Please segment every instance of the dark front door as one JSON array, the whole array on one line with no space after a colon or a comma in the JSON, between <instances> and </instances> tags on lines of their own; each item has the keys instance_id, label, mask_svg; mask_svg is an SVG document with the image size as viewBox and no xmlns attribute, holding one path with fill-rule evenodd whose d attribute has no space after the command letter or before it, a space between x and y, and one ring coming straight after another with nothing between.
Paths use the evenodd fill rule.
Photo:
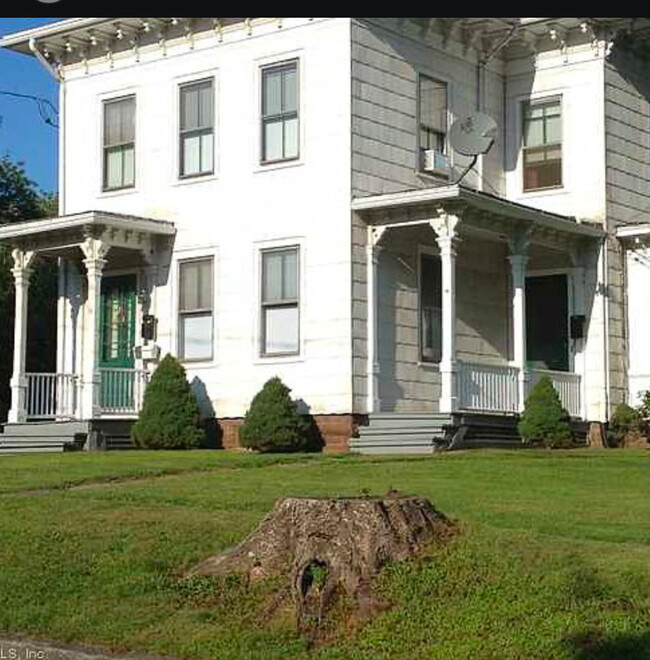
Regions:
<instances>
[{"instance_id":1,"label":"dark front door","mask_svg":"<svg viewBox=\"0 0 650 660\"><path fill-rule=\"evenodd\" d=\"M122 275L102 278L100 321L101 342L100 369L102 376L100 395L100 404L102 408L115 409L133 407L133 378L127 370L133 369L136 319L136 275Z\"/></svg>"},{"instance_id":2,"label":"dark front door","mask_svg":"<svg viewBox=\"0 0 650 660\"><path fill-rule=\"evenodd\" d=\"M526 281L526 304L527 360L529 367L561 371L569 371L568 299L567 277L564 273L556 275L528 277Z\"/></svg>"}]
</instances>

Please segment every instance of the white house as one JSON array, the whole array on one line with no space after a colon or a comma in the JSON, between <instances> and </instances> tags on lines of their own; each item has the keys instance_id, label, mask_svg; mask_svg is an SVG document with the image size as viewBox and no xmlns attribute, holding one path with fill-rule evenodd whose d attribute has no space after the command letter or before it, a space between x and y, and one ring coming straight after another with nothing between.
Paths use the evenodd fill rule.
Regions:
<instances>
[{"instance_id":1,"label":"white house","mask_svg":"<svg viewBox=\"0 0 650 660\"><path fill-rule=\"evenodd\" d=\"M550 375L566 407L586 435L587 422L605 422L614 406L650 384L650 352L629 353L650 323L643 299L649 264L638 256L650 231L650 136L648 78L641 64L649 19L248 18L244 19L76 18L5 37L0 44L38 58L60 82L60 216L0 227L0 241L13 248L17 294L12 408L0 447L56 446L76 435L91 446L99 434L120 437L137 414L146 383L160 356L170 352L182 360L207 417L218 417L225 447L236 444L236 429L255 393L269 377L279 375L317 422L328 449L428 452L440 444L491 444L511 438L528 389L544 372ZM56 258L59 264L57 373L25 373L26 307L31 265L36 258ZM448 135L452 122L478 109L494 117L499 128L492 149L462 176L471 163L452 149ZM634 302L634 330L626 328L626 290Z\"/></svg>"}]
</instances>

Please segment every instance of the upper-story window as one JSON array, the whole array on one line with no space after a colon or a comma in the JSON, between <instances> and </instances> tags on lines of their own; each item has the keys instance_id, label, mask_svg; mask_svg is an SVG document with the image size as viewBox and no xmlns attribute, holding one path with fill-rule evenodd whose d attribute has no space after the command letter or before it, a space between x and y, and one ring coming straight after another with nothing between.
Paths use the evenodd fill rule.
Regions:
<instances>
[{"instance_id":1,"label":"upper-story window","mask_svg":"<svg viewBox=\"0 0 650 660\"><path fill-rule=\"evenodd\" d=\"M529 191L562 186L562 142L561 119L561 103L558 97L527 102L523 103L523 191Z\"/></svg>"},{"instance_id":2,"label":"upper-story window","mask_svg":"<svg viewBox=\"0 0 650 660\"><path fill-rule=\"evenodd\" d=\"M262 316L262 354L266 356L299 353L299 247L289 247L287 248L266 250L262 252L262 294L261 298Z\"/></svg>"},{"instance_id":3,"label":"upper-story window","mask_svg":"<svg viewBox=\"0 0 650 660\"><path fill-rule=\"evenodd\" d=\"M103 108L104 116L103 145L103 189L107 191L133 187L135 183L135 118L136 104L135 95L104 102Z\"/></svg>"},{"instance_id":4,"label":"upper-story window","mask_svg":"<svg viewBox=\"0 0 650 660\"><path fill-rule=\"evenodd\" d=\"M180 85L180 139L179 172L180 177L190 177L214 173L214 88L213 79Z\"/></svg>"},{"instance_id":5,"label":"upper-story window","mask_svg":"<svg viewBox=\"0 0 650 660\"><path fill-rule=\"evenodd\" d=\"M433 79L425 75L420 75L418 79L419 127L419 145L421 157L421 163L425 163L423 153L428 150L435 150L441 153L446 153L446 139L448 127L448 91L447 84Z\"/></svg>"},{"instance_id":6,"label":"upper-story window","mask_svg":"<svg viewBox=\"0 0 650 660\"><path fill-rule=\"evenodd\" d=\"M294 61L279 65L275 65L262 68L262 75L261 106L262 112L262 162L266 163L299 158L299 114L298 63Z\"/></svg>"}]
</instances>

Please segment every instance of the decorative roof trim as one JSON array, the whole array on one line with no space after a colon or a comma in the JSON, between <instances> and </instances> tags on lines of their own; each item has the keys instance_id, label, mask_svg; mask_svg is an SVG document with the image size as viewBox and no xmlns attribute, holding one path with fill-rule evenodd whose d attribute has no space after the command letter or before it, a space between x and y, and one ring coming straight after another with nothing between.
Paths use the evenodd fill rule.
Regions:
<instances>
[{"instance_id":1,"label":"decorative roof trim","mask_svg":"<svg viewBox=\"0 0 650 660\"><path fill-rule=\"evenodd\" d=\"M464 202L473 207L493 213L567 233L602 239L607 234L603 229L583 223L576 222L575 218L544 211L458 185L449 185L440 187L411 190L402 192L377 195L353 199L351 209L360 213L403 208L412 208L417 206L441 204L448 202Z\"/></svg>"},{"instance_id":2,"label":"decorative roof trim","mask_svg":"<svg viewBox=\"0 0 650 660\"><path fill-rule=\"evenodd\" d=\"M102 211L89 211L77 214L8 224L0 227L0 241L19 238L88 226L99 226L130 231L148 233L154 235L173 236L177 232L172 222Z\"/></svg>"}]
</instances>

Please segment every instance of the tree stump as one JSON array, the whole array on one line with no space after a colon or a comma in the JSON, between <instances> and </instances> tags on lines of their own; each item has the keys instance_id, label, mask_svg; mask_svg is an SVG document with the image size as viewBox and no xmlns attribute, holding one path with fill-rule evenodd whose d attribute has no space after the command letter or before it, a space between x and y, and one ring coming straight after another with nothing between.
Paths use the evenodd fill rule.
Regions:
<instances>
[{"instance_id":1,"label":"tree stump","mask_svg":"<svg viewBox=\"0 0 650 660\"><path fill-rule=\"evenodd\" d=\"M403 560L419 552L434 539L449 536L453 524L425 498L403 496L394 491L382 498L372 497L327 499L287 497L279 500L257 529L233 550L207 559L192 569L188 575L221 575L233 573L245 574L251 581L285 574L289 578L299 629L321 621L342 593L353 599L362 618L371 614L382 605L373 600L370 580L386 562Z\"/></svg>"}]
</instances>

